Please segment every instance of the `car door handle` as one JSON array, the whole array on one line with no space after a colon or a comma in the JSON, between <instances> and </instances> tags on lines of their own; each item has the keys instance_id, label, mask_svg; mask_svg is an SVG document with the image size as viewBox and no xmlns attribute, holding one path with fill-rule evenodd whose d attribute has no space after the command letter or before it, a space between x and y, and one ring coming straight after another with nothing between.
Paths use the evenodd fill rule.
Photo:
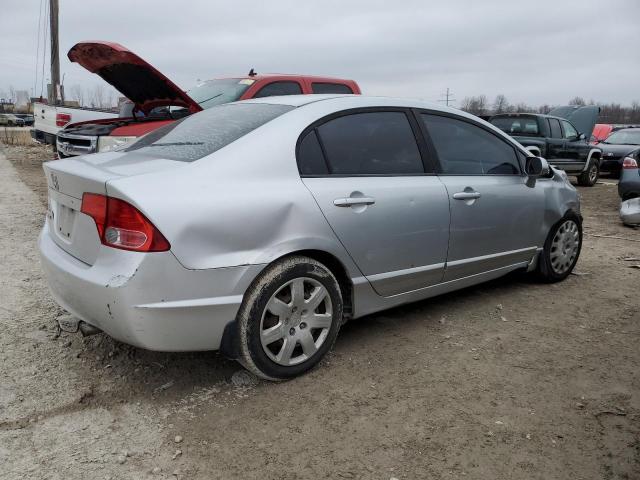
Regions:
<instances>
[{"instance_id":1,"label":"car door handle","mask_svg":"<svg viewBox=\"0 0 640 480\"><path fill-rule=\"evenodd\" d=\"M375 199L371 197L348 197L346 198L339 198L334 200L334 205L340 207L348 207L356 205L371 205L375 203Z\"/></svg>"},{"instance_id":2,"label":"car door handle","mask_svg":"<svg viewBox=\"0 0 640 480\"><path fill-rule=\"evenodd\" d=\"M465 192L460 192L453 194L453 198L457 200L464 200L477 199L481 197L480 193L476 191L463 191Z\"/></svg>"}]
</instances>

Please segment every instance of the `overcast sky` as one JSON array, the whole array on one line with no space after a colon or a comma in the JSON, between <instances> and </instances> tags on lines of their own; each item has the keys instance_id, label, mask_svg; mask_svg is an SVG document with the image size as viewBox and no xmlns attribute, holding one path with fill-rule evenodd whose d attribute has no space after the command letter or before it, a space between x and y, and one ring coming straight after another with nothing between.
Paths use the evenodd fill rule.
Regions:
<instances>
[{"instance_id":1,"label":"overcast sky","mask_svg":"<svg viewBox=\"0 0 640 480\"><path fill-rule=\"evenodd\" d=\"M640 0L537 0L529 2L510 0L477 1L469 0L324 1L320 2L272 0L268 2L208 0L112 0L106 1L60 0L60 42L61 70L66 88L78 83L91 88L99 79L68 60L65 53L77 42L85 40L111 40L127 46L187 90L199 79L247 73L252 66L260 73L273 72L319 74L357 79L364 93L438 100L449 86L459 103L466 96L485 94L491 102L497 93L504 93L511 103L560 104L577 95L598 101L628 104L640 97ZM2 0L0 7L0 90L34 88L39 14L42 0Z\"/></svg>"}]
</instances>

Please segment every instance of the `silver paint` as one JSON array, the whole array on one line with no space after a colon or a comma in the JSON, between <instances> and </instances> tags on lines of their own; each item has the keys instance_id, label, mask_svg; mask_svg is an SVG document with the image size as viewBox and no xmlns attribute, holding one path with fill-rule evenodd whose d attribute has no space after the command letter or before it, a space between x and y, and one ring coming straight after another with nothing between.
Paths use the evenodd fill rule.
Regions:
<instances>
[{"instance_id":1,"label":"silver paint","mask_svg":"<svg viewBox=\"0 0 640 480\"><path fill-rule=\"evenodd\" d=\"M259 99L245 102L286 104L298 107L221 149L191 164L123 152L110 152L45 163L45 170L56 175L60 192L49 189L54 219L48 218L40 238L42 260L54 297L68 312L125 342L155 350L198 350L219 348L224 326L235 318L247 288L266 265L294 252L307 251L333 256L342 266L352 286L352 314L356 317L483 282L520 268L532 269L550 229L569 210L580 213L579 197L564 173L554 170L550 179L521 176L442 176L432 175L375 177L299 178L294 149L301 132L310 124L326 116L345 109L365 107L415 107L447 112L463 118L476 118L457 110L413 100L352 96L315 95ZM78 210L83 191L106 194L134 204L171 242L171 251L148 254L118 250L101 245L92 220ZM530 153L500 130L486 125L528 157ZM73 212L65 225L59 224L62 205ZM55 229L63 226L63 238Z\"/></svg>"}]
</instances>

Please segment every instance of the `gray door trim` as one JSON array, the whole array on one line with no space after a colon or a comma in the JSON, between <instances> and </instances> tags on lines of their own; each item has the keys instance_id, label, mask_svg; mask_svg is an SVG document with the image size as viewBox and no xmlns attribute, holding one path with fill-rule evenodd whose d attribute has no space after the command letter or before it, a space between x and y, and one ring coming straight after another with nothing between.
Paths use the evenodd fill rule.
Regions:
<instances>
[{"instance_id":1,"label":"gray door trim","mask_svg":"<svg viewBox=\"0 0 640 480\"><path fill-rule=\"evenodd\" d=\"M385 296L389 296L415 289L415 285L433 285L441 282L443 277L445 263L439 263L430 265L371 275L367 277L376 291Z\"/></svg>"},{"instance_id":2,"label":"gray door trim","mask_svg":"<svg viewBox=\"0 0 640 480\"><path fill-rule=\"evenodd\" d=\"M474 274L477 272L486 272L522 262L530 262L538 251L537 247L529 247L527 248L514 250L453 261L446 263L444 278L445 282L466 277Z\"/></svg>"}]
</instances>

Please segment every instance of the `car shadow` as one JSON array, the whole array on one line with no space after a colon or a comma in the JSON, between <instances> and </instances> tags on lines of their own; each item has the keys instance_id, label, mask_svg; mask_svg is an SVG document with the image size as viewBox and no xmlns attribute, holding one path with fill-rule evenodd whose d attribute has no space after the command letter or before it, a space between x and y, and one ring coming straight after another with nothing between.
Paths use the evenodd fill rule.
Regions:
<instances>
[{"instance_id":1,"label":"car shadow","mask_svg":"<svg viewBox=\"0 0 640 480\"><path fill-rule=\"evenodd\" d=\"M215 387L221 390L247 386L235 381L234 373L244 370L237 362L227 359L218 352L169 353L148 351L121 343L103 334L75 340L82 343L82 347L75 357L82 360L81 374L94 382L96 398L101 397L100 402L123 403L134 399L151 397L162 402L180 401L195 391ZM488 308L494 308L497 302L494 297L508 295L537 282L528 275L514 273L499 279L428 299L400 306L348 322L343 326L334 349L334 355L340 356L347 355L365 342L375 342L376 337L402 334L408 327L418 327L427 321L427 326L436 325L441 315L451 309L459 308L461 303L486 299ZM320 368L332 368L329 364ZM97 394L102 389L102 395Z\"/></svg>"}]
</instances>

